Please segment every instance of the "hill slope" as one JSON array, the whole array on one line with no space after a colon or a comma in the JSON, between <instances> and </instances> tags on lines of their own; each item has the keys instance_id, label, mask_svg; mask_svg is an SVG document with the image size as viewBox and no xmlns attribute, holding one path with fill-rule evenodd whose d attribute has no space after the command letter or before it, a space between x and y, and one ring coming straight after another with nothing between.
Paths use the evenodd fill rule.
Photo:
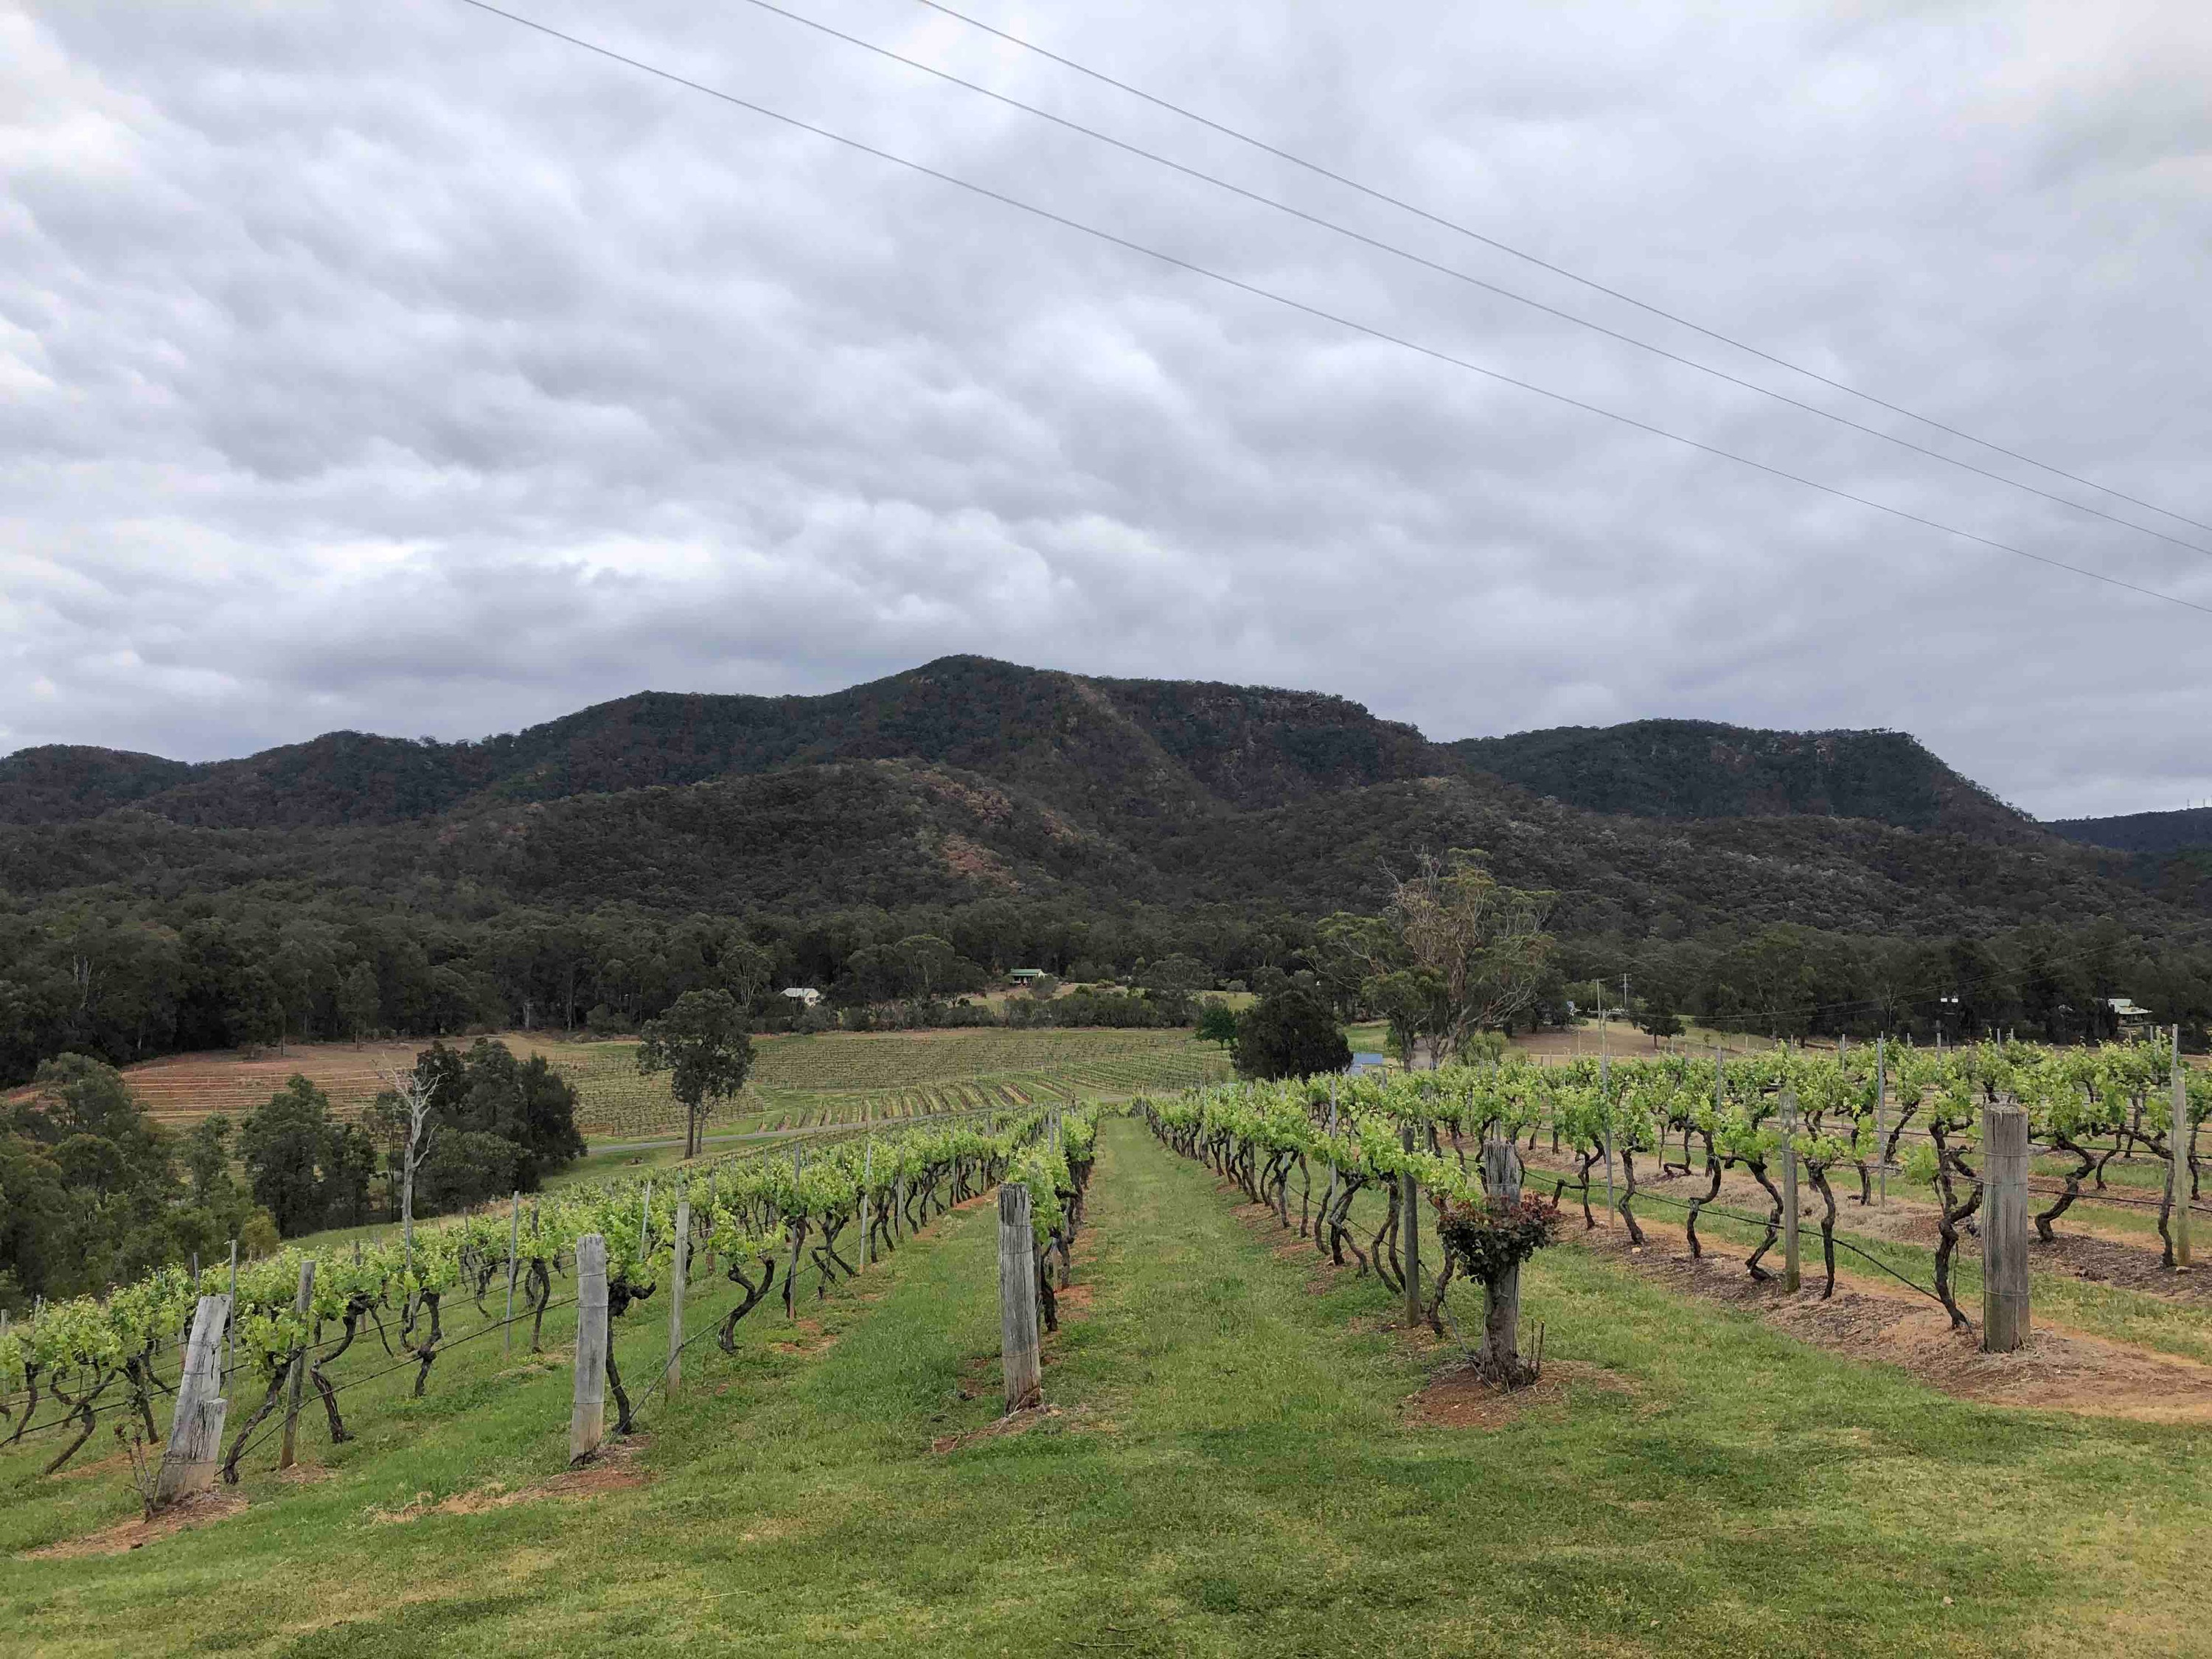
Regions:
<instances>
[{"instance_id":1,"label":"hill slope","mask_svg":"<svg viewBox=\"0 0 2212 1659\"><path fill-rule=\"evenodd\" d=\"M436 744L338 732L244 759L194 765L83 748L28 750L0 763L0 885L26 900L102 888L160 899L303 883L312 890L435 910L502 902L579 910L615 903L669 914L945 906L1012 896L1065 900L1080 911L1216 903L1283 907L1308 915L1374 904L1421 851L1481 848L1505 880L1555 889L1568 930L1678 934L1790 920L1851 933L1986 933L2035 921L2068 926L2108 915L2151 936L2194 927L2207 890L2199 878L2149 881L2135 858L2051 837L1899 733L1784 733L1678 720L1438 744L1343 698L1205 683L1097 679L960 656L823 697L639 694L483 743Z\"/></svg>"},{"instance_id":2,"label":"hill slope","mask_svg":"<svg viewBox=\"0 0 2212 1659\"><path fill-rule=\"evenodd\" d=\"M1497 774L1534 793L1599 812L1670 818L1817 816L1868 819L1905 829L1954 831L2002 841L2037 835L2033 822L1959 775L1907 734L1882 731L1778 732L1698 721L1652 720L1607 727L1563 727L1492 738L1467 739L1448 745L1466 764Z\"/></svg>"},{"instance_id":3,"label":"hill slope","mask_svg":"<svg viewBox=\"0 0 2212 1659\"><path fill-rule=\"evenodd\" d=\"M2043 827L2069 841L2132 853L2163 854L2212 847L2212 808L2195 808L2103 817L2054 821Z\"/></svg>"},{"instance_id":4,"label":"hill slope","mask_svg":"<svg viewBox=\"0 0 2212 1659\"><path fill-rule=\"evenodd\" d=\"M811 763L913 759L980 772L1068 807L1108 818L1170 817L1215 809L1277 805L1331 790L1455 769L1453 759L1409 726L1376 719L1358 703L1320 694L1194 683L1094 679L957 656L842 692L816 697L641 693L483 742L440 744L339 732L238 760L191 765L93 749L31 749L0 763L0 823L80 822L125 804L173 822L209 828L297 828L402 822L443 814L474 796L532 802L760 774Z\"/></svg>"}]
</instances>

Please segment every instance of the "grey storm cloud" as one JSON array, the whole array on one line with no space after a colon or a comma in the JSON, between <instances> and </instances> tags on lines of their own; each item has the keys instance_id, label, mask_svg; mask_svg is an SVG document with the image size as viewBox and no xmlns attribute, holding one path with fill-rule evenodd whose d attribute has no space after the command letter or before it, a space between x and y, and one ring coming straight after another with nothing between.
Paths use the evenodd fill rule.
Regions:
<instances>
[{"instance_id":1,"label":"grey storm cloud","mask_svg":"<svg viewBox=\"0 0 2212 1659\"><path fill-rule=\"evenodd\" d=\"M2164 806L2212 794L2210 617L2011 556L1659 439L1093 239L609 61L454 0L225 9L69 2L0 13L0 750L59 739L205 758L337 727L475 736L635 690L821 690L958 650L1094 672L1251 680L1340 691L1441 737L1653 715L1906 728L2014 801L2045 815ZM1912 5L1052 8L973 0L979 17L1494 237L1942 422L2212 524L2204 277L2212 235L2212 11L2160 3ZM2212 559L1856 433L1172 173L745 4L515 3L541 22L1323 311L1929 519L2211 606ZM1293 168L908 0L788 0L789 9L1729 374L2211 549L2209 532L1943 435Z\"/></svg>"}]
</instances>

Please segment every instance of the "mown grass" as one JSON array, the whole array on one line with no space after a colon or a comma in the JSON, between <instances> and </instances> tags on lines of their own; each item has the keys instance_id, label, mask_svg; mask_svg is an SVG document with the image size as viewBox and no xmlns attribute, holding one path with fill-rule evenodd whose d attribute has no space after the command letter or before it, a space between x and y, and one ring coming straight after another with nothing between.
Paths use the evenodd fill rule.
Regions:
<instances>
[{"instance_id":1,"label":"mown grass","mask_svg":"<svg viewBox=\"0 0 2212 1659\"><path fill-rule=\"evenodd\" d=\"M1554 1374L1573 1362L1566 1395L1489 1432L1412 1426L1403 1404L1438 1358L1387 1327L1388 1299L1371 1279L1329 1281L1237 1218L1212 1177L1125 1121L1108 1125L1082 1274L1091 1304L1053 1343L1046 1388L1062 1412L1025 1432L933 1452L932 1441L983 1427L996 1410L994 1223L988 1207L943 1218L923 1241L823 1304L828 1352L787 1352L780 1315L749 1322L736 1359L709 1353L682 1400L648 1405L650 1486L592 1498L380 1522L412 1500L545 1479L560 1466L568 1376L498 1376L497 1357L434 1379L431 1400L391 1407L357 1445L327 1451L331 1480L289 1489L257 1474L245 1514L118 1559L10 1562L0 1593L0 1632L24 1653L585 1654L887 1652L899 1654L1960 1653L2197 1652L2192 1539L2212 1517L2212 1438L2204 1431L2010 1412L1958 1403L1892 1370L1825 1355L1739 1314L1688 1302L1571 1244L1547 1253L1528 1273L1528 1310L1547 1323ZM0 1548L65 1535L101 1506L9 1469ZM641 1367L659 1317L650 1304L625 1350Z\"/></svg>"}]
</instances>

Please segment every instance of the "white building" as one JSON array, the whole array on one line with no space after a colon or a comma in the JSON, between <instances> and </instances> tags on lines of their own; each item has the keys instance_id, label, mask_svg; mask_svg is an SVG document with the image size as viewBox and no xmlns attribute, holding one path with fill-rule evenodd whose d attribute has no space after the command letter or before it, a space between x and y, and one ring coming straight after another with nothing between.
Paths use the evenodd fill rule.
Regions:
<instances>
[{"instance_id":1,"label":"white building","mask_svg":"<svg viewBox=\"0 0 2212 1659\"><path fill-rule=\"evenodd\" d=\"M784 997L811 1009L818 1004L823 994L817 988L807 987L793 987L783 989L781 994Z\"/></svg>"}]
</instances>

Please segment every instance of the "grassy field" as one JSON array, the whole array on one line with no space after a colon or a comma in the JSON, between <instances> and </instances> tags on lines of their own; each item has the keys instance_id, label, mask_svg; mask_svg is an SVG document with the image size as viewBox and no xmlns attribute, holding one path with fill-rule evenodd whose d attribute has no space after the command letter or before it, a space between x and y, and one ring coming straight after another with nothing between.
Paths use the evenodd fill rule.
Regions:
<instances>
[{"instance_id":1,"label":"grassy field","mask_svg":"<svg viewBox=\"0 0 2212 1659\"><path fill-rule=\"evenodd\" d=\"M716 1134L882 1120L957 1109L1024 1106L1038 1100L1125 1097L1142 1091L1172 1091L1228 1075L1223 1050L1182 1030L1000 1028L876 1034L843 1033L757 1037L756 1068L744 1096L716 1115ZM286 1054L244 1058L229 1052L173 1056L130 1068L126 1077L154 1116L175 1128L220 1110L238 1120L264 1102L298 1072L324 1087L341 1115L356 1115L374 1098L390 1069L409 1066L426 1042L412 1040L366 1044L296 1044ZM576 1084L580 1093L579 1124L592 1139L630 1140L682 1133L683 1115L663 1077L638 1076L633 1042L573 1042L542 1034L508 1032L499 1036L520 1054L543 1054Z\"/></svg>"},{"instance_id":2,"label":"grassy field","mask_svg":"<svg viewBox=\"0 0 2212 1659\"><path fill-rule=\"evenodd\" d=\"M1547 1384L1469 1426L1435 1426L1416 1397L1446 1353L1391 1329L1375 1281L1328 1274L1235 1214L1214 1179L1125 1121L1109 1124L1069 1321L1048 1347L1048 1414L1018 1434L989 1434L997 1339L991 1212L957 1213L793 1327L757 1314L731 1359L702 1344L685 1395L645 1403L647 1444L583 1481L562 1474L567 1373L500 1357L496 1337L443 1359L423 1401L362 1390L358 1442L335 1449L307 1436L307 1480L280 1481L257 1459L240 1512L121 1555L20 1559L126 1512L116 1472L42 1482L19 1453L0 1457L0 1548L20 1554L0 1583L0 1630L11 1653L84 1655L222 1651L268 1656L886 1652L902 1655L1485 1653L1764 1655L2202 1653L2194 1540L2212 1521L2212 1435L2204 1430L1965 1404L1889 1368L1832 1357L1738 1311L1694 1303L1577 1243L1547 1252L1528 1271L1527 1306L1549 1328ZM622 1322L624 1370L641 1377L657 1344L658 1308Z\"/></svg>"}]
</instances>

